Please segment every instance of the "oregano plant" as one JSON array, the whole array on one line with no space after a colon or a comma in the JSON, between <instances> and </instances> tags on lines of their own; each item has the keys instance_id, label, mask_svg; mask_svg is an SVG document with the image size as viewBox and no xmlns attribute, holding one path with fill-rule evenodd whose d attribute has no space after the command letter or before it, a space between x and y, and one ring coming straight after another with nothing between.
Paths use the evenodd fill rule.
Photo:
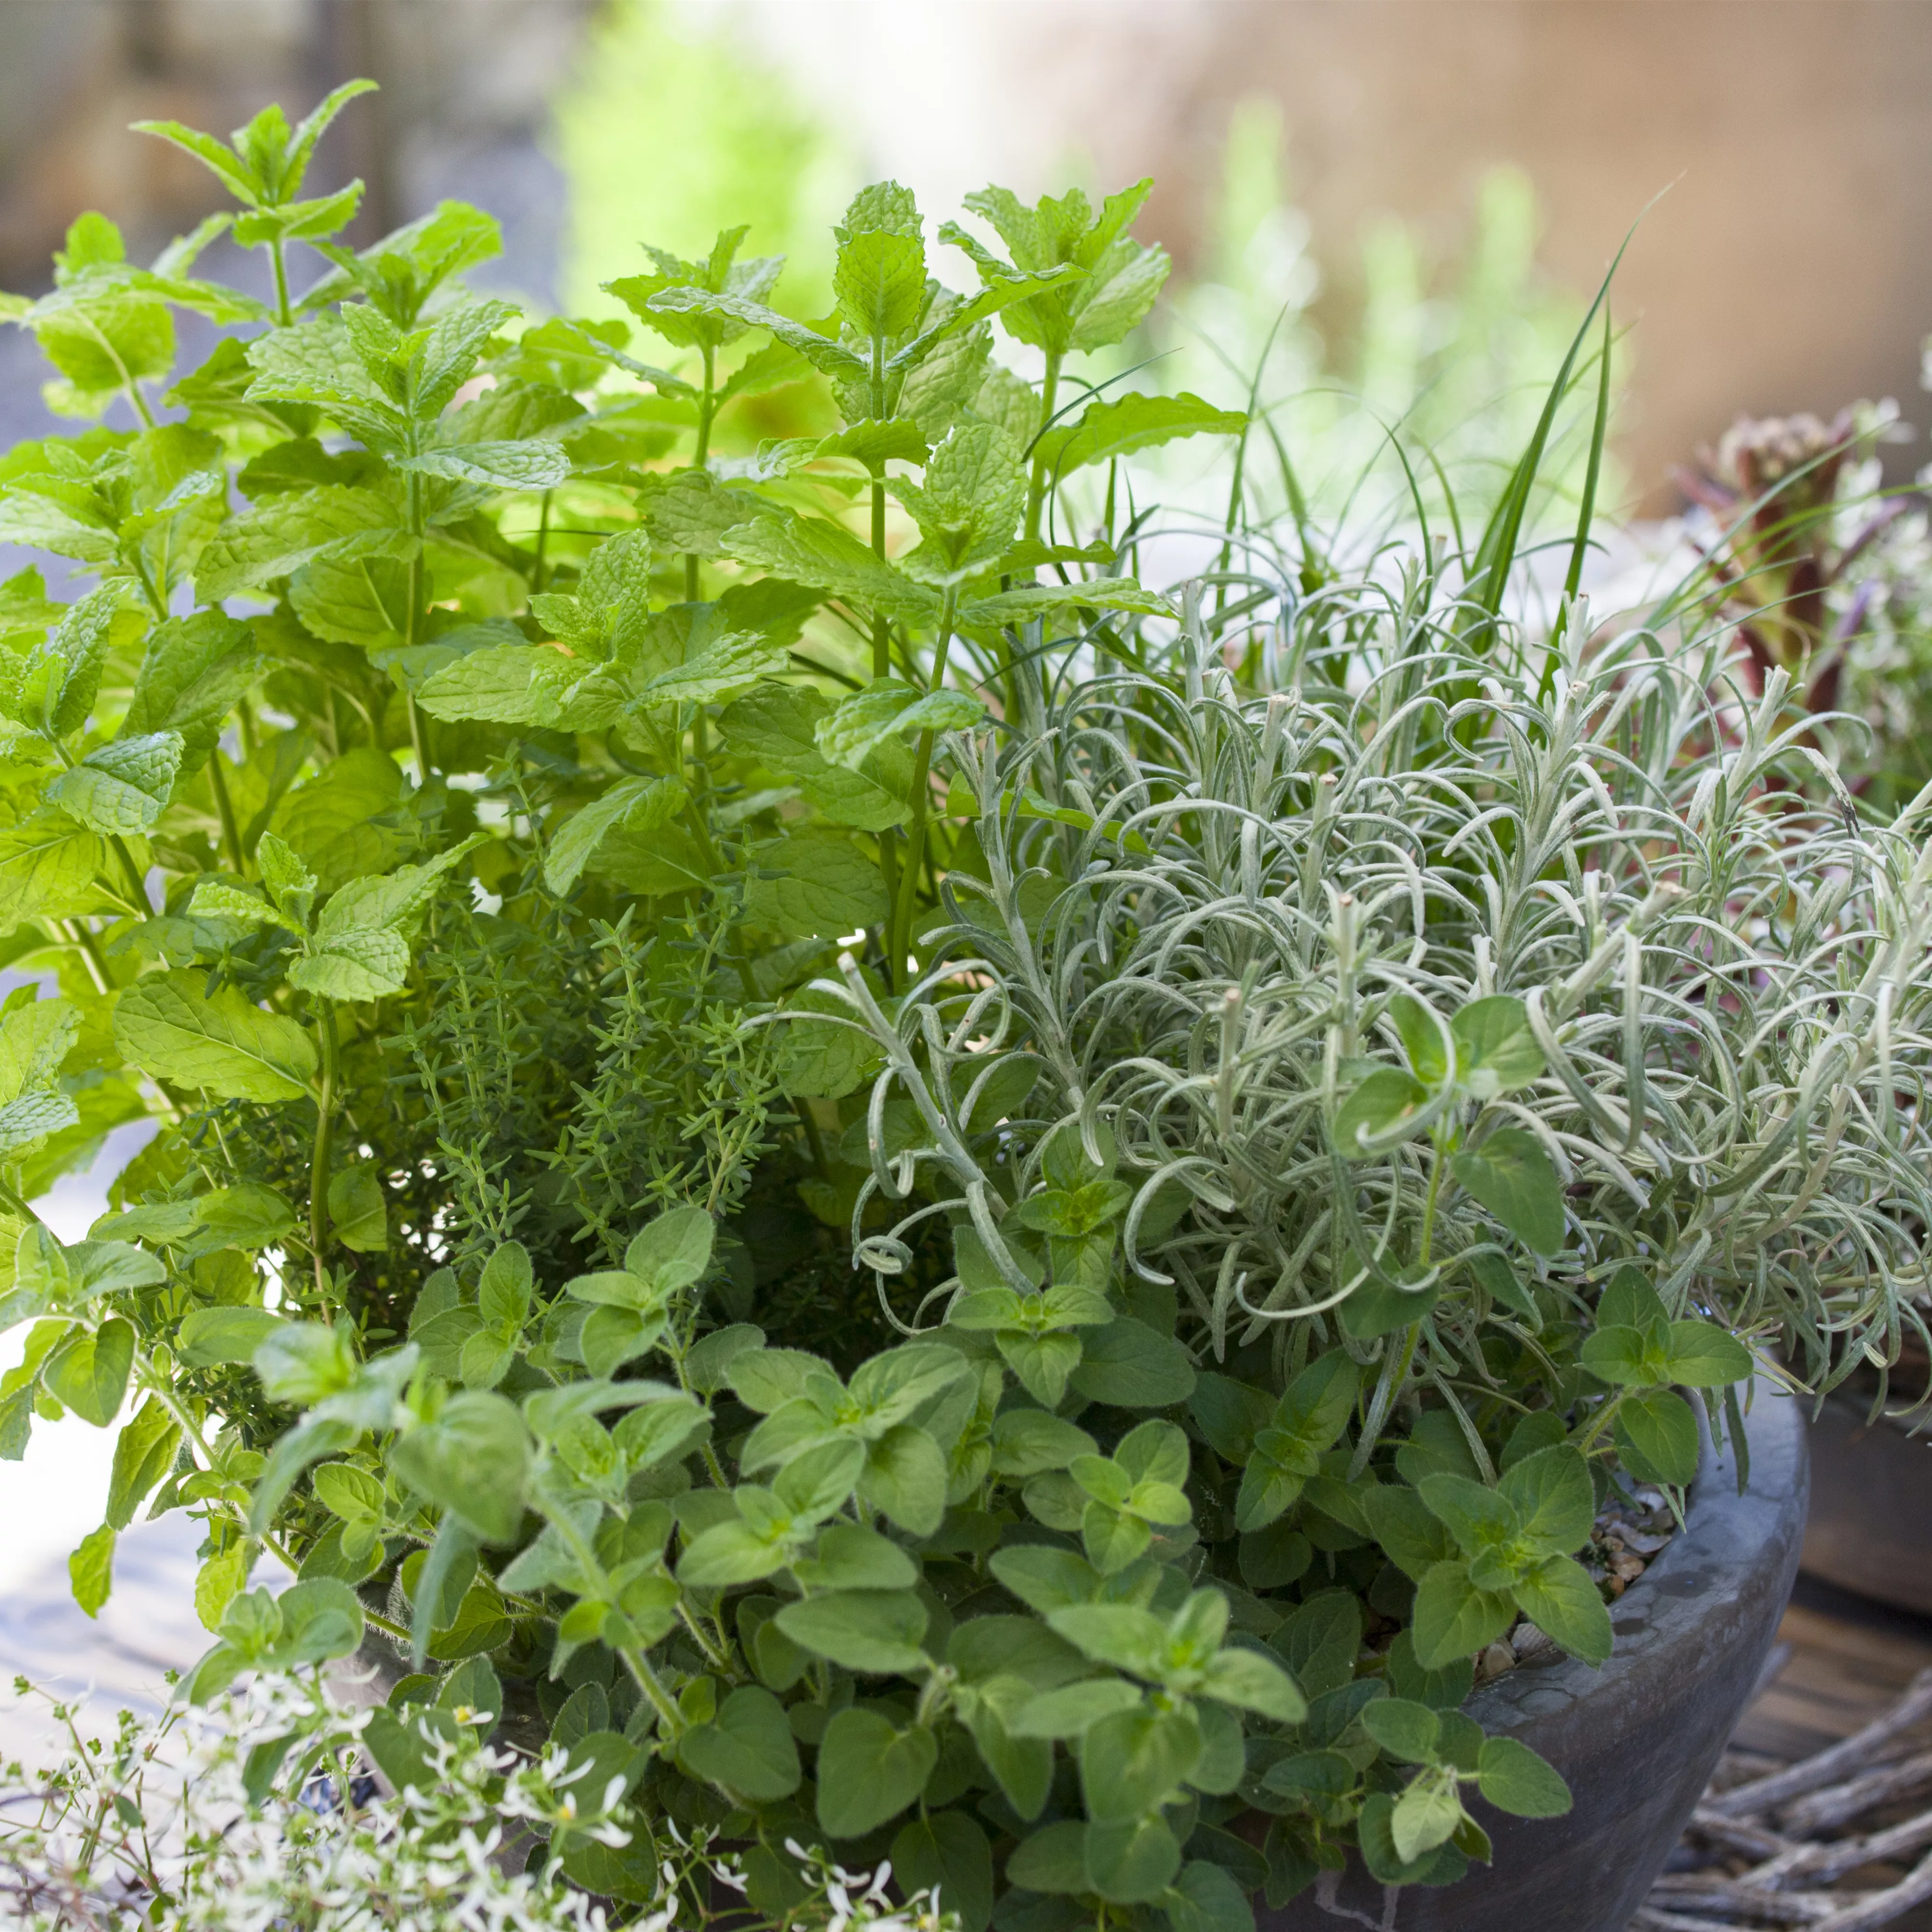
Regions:
<instances>
[{"instance_id":1,"label":"oregano plant","mask_svg":"<svg viewBox=\"0 0 1932 1932\"><path fill-rule=\"evenodd\" d=\"M871 1862L976 1932L1140 1924L1232 1932L1355 1860L1385 1886L1452 1883L1491 1849L1468 1799L1538 1818L1568 1806L1558 1772L1464 1713L1478 1655L1523 1619L1590 1665L1613 1648L1602 1590L1577 1559L1606 1500L1647 1484L1683 1511L1705 1428L1732 1440L1765 1348L1831 1374L1835 1336L1894 1350L1924 1284L1924 1126L1899 1096L1924 1074L1932 854L1910 812L1888 826L1840 810L1778 683L1741 698L1719 636L1641 628L1598 638L1574 598L1546 626L1507 596L1550 424L1575 401L1576 350L1486 530L1390 554L1235 504L1209 580L1149 584L1158 512L1132 505L1135 454L1188 435L1242 456L1247 412L1100 386L1082 359L1131 337L1168 267L1129 232L1144 196L968 199L999 243L947 224L979 286L949 289L905 189L868 188L834 232L836 313L801 321L739 230L610 284L628 318L536 319L465 286L497 244L489 217L452 202L357 253L336 245L358 190L302 200L302 174L348 88L294 130L272 108L226 146L166 123L242 204L140 271L100 216L76 224L52 296L10 306L56 366L49 401L88 422L0 461L0 536L66 560L61 596L33 569L0 587L0 946L29 983L0 1010L0 1310L25 1350L0 1383L0 1454L66 1412L118 1434L105 1517L73 1558L76 1597L98 1612L134 1517L188 1510L204 1529L195 1600L212 1646L183 1688L194 1704L356 1659L387 1679L356 1748L401 1793L490 1744L543 1884L606 1900L614 1923L712 1906L697 1844L722 1845L760 1923L816 1923L823 1859ZM86 1241L57 1241L32 1203L130 1122L153 1126ZM295 1706L247 1756L250 1802L303 1790L328 1718ZM267 256L272 302L189 273L221 229ZM199 369L174 367L177 307L226 330ZM1042 358L1033 382L995 356L1000 332Z\"/></svg>"}]
</instances>

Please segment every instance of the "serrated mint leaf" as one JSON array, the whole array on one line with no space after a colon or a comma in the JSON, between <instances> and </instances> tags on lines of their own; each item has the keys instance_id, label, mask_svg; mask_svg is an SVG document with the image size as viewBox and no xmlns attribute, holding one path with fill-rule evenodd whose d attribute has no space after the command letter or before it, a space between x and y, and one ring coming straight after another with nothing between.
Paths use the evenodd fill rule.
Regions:
<instances>
[{"instance_id":1,"label":"serrated mint leaf","mask_svg":"<svg viewBox=\"0 0 1932 1932\"><path fill-rule=\"evenodd\" d=\"M89 830L104 834L139 834L153 828L167 801L179 766L184 743L180 735L171 730L115 741L89 752L80 764L64 772L47 789L46 799Z\"/></svg>"},{"instance_id":2,"label":"serrated mint leaf","mask_svg":"<svg viewBox=\"0 0 1932 1932\"><path fill-rule=\"evenodd\" d=\"M312 489L278 493L248 511L226 520L200 555L196 574L196 593L204 602L215 602L286 576L318 558L405 555L412 544L398 507L386 493L374 489L327 484Z\"/></svg>"},{"instance_id":3,"label":"serrated mint leaf","mask_svg":"<svg viewBox=\"0 0 1932 1932\"><path fill-rule=\"evenodd\" d=\"M404 800L404 781L392 758L374 746L356 746L326 764L316 776L284 794L273 812L257 856L265 882L278 892L332 892L350 878L382 869L407 855L416 842L413 827L397 812Z\"/></svg>"},{"instance_id":4,"label":"serrated mint leaf","mask_svg":"<svg viewBox=\"0 0 1932 1932\"><path fill-rule=\"evenodd\" d=\"M68 1001L58 998L41 998L0 1012L0 1101L12 1101L30 1088L52 1083L74 1043L80 1025L80 1011Z\"/></svg>"},{"instance_id":5,"label":"serrated mint leaf","mask_svg":"<svg viewBox=\"0 0 1932 1932\"><path fill-rule=\"evenodd\" d=\"M881 679L842 700L830 716L821 718L815 728L816 746L828 762L856 772L883 741L916 732L940 732L968 728L984 716L984 704L967 693L946 688L922 694L896 680Z\"/></svg>"},{"instance_id":6,"label":"serrated mint leaf","mask_svg":"<svg viewBox=\"0 0 1932 1932\"><path fill-rule=\"evenodd\" d=\"M925 304L926 277L923 245L918 233L874 230L848 235L838 248L833 287L844 317L860 336L890 338L904 334L916 324Z\"/></svg>"},{"instance_id":7,"label":"serrated mint leaf","mask_svg":"<svg viewBox=\"0 0 1932 1932\"><path fill-rule=\"evenodd\" d=\"M541 490L554 488L568 479L571 466L568 452L557 442L538 439L470 443L436 448L400 460L398 466L428 475L504 490Z\"/></svg>"},{"instance_id":8,"label":"serrated mint leaf","mask_svg":"<svg viewBox=\"0 0 1932 1932\"><path fill-rule=\"evenodd\" d=\"M1172 397L1133 394L1090 405L1076 422L1048 430L1036 442L1034 454L1051 476L1063 476L1081 466L1116 460L1178 438L1202 434L1240 435L1248 420L1241 412L1218 410L1190 392Z\"/></svg>"},{"instance_id":9,"label":"serrated mint leaf","mask_svg":"<svg viewBox=\"0 0 1932 1932\"><path fill-rule=\"evenodd\" d=\"M433 718L545 725L554 721L568 690L582 675L581 666L546 646L517 645L489 646L466 653L435 671L418 692L420 706Z\"/></svg>"},{"instance_id":10,"label":"serrated mint leaf","mask_svg":"<svg viewBox=\"0 0 1932 1932\"><path fill-rule=\"evenodd\" d=\"M209 994L205 974L188 969L139 981L120 995L114 1012L116 1042L126 1058L154 1078L224 1097L268 1102L301 1098L316 1068L316 1048L307 1030L291 1018L262 1010L230 985Z\"/></svg>"},{"instance_id":11,"label":"serrated mint leaf","mask_svg":"<svg viewBox=\"0 0 1932 1932\"><path fill-rule=\"evenodd\" d=\"M58 808L43 808L14 826L0 830L0 933L10 933L28 920L44 916L61 916L86 910L95 897L92 886L106 858L103 840Z\"/></svg>"},{"instance_id":12,"label":"serrated mint leaf","mask_svg":"<svg viewBox=\"0 0 1932 1932\"><path fill-rule=\"evenodd\" d=\"M770 932L831 939L877 924L885 918L888 908L877 866L847 838L832 832L807 830L760 847L755 856L761 870L778 870L778 877L754 877L746 887L746 918Z\"/></svg>"},{"instance_id":13,"label":"serrated mint leaf","mask_svg":"<svg viewBox=\"0 0 1932 1932\"><path fill-rule=\"evenodd\" d=\"M551 892L566 893L572 889L607 832L620 829L636 833L646 833L668 822L682 811L688 794L679 779L637 777L622 780L574 813L552 836L544 859L544 879Z\"/></svg>"},{"instance_id":14,"label":"serrated mint leaf","mask_svg":"<svg viewBox=\"0 0 1932 1932\"><path fill-rule=\"evenodd\" d=\"M1102 578L1076 581L1072 584L1028 586L963 602L958 613L960 623L970 628L988 628L1025 622L1038 616L1082 607L1146 615L1173 616L1174 609L1169 599L1129 579Z\"/></svg>"},{"instance_id":15,"label":"serrated mint leaf","mask_svg":"<svg viewBox=\"0 0 1932 1932\"><path fill-rule=\"evenodd\" d=\"M834 710L830 700L811 688L766 683L738 698L723 714L719 725L731 748L757 759L776 773L797 778L808 802L836 823L875 832L905 823L910 815L908 806L868 772L831 764L818 748L816 728Z\"/></svg>"},{"instance_id":16,"label":"serrated mint leaf","mask_svg":"<svg viewBox=\"0 0 1932 1932\"><path fill-rule=\"evenodd\" d=\"M720 550L743 562L797 582L817 586L832 595L916 623L930 624L937 620L942 607L939 594L904 576L842 527L828 521L761 514L727 531L719 539Z\"/></svg>"},{"instance_id":17,"label":"serrated mint leaf","mask_svg":"<svg viewBox=\"0 0 1932 1932\"><path fill-rule=\"evenodd\" d=\"M646 705L676 702L709 703L761 677L784 670L789 664L788 647L757 634L747 632L719 636L682 664L650 677L639 694L640 701Z\"/></svg>"},{"instance_id":18,"label":"serrated mint leaf","mask_svg":"<svg viewBox=\"0 0 1932 1932\"><path fill-rule=\"evenodd\" d=\"M451 871L478 845L488 842L488 835L474 832L460 843L424 863L404 866L384 876L352 879L339 888L325 905L316 922L316 939L324 944L370 928L384 929L405 937L413 932L417 920Z\"/></svg>"},{"instance_id":19,"label":"serrated mint leaf","mask_svg":"<svg viewBox=\"0 0 1932 1932\"><path fill-rule=\"evenodd\" d=\"M47 1136L77 1124L81 1116L74 1099L63 1092L44 1091L28 1094L0 1106L0 1160L13 1160Z\"/></svg>"},{"instance_id":20,"label":"serrated mint leaf","mask_svg":"<svg viewBox=\"0 0 1932 1932\"><path fill-rule=\"evenodd\" d=\"M298 990L340 1001L368 1001L400 992L406 982L411 957L407 942L396 932L376 926L342 928L316 938L308 954L291 962L287 970L290 983Z\"/></svg>"},{"instance_id":21,"label":"serrated mint leaf","mask_svg":"<svg viewBox=\"0 0 1932 1932\"><path fill-rule=\"evenodd\" d=\"M319 557L298 569L290 584L290 602L302 625L320 638L369 650L399 647L408 628L409 567L397 558L380 556L348 558Z\"/></svg>"},{"instance_id":22,"label":"serrated mint leaf","mask_svg":"<svg viewBox=\"0 0 1932 1932\"><path fill-rule=\"evenodd\" d=\"M191 916L200 920L223 919L254 926L288 924L281 914L256 893L217 880L205 879L196 886L188 910Z\"/></svg>"}]
</instances>

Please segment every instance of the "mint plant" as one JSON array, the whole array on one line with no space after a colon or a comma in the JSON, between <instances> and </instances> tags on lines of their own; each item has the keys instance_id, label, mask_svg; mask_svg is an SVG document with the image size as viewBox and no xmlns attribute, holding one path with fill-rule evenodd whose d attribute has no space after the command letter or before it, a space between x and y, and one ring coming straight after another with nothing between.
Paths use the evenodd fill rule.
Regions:
<instances>
[{"instance_id":1,"label":"mint plant","mask_svg":"<svg viewBox=\"0 0 1932 1932\"><path fill-rule=\"evenodd\" d=\"M489 218L452 202L355 254L334 244L356 194L302 202L302 170L347 90L293 131L271 110L225 148L166 126L237 192L236 238L271 254L274 305L188 277L195 239L136 272L99 217L77 224L54 297L13 308L55 362L58 406L128 418L26 444L0 463L0 530L98 580L61 602L31 570L4 587L0 944L37 982L0 1012L0 1308L25 1350L0 1383L0 1454L68 1411L119 1434L105 1517L72 1559L76 1596L98 1611L134 1516L187 1509L205 1528L195 1604L213 1640L189 1700L362 1657L402 1673L357 1746L400 1793L465 1764L529 1833L542 1885L638 1922L664 1912L664 1844L726 1844L760 1923L815 1923L818 1857L868 1862L978 1932L1144 1922L1232 1931L1356 1857L1386 1885L1451 1882L1490 1846L1466 1797L1540 1816L1564 1803L1557 1773L1460 1716L1477 1654L1520 1616L1598 1663L1609 1622L1576 1554L1614 1485L1693 1480L1698 1421L1733 1435L1756 1349L1775 1342L1829 1373L1834 1337L1894 1348L1922 1280L1923 1126L1899 1098L1923 1072L1929 860L1915 834L1825 806L1780 683L1740 704L1718 642L1531 632L1510 602L1525 508L1582 340L1484 532L1347 577L1280 532L1244 532L1244 564L1171 593L1140 581L1130 459L1159 442L1250 428L1196 398L1061 393L1148 313L1166 262L1126 233L1139 200L974 198L1009 252L972 244L976 292L947 290L903 188L866 189L835 232L836 314L808 326L771 304L783 264L741 256L742 231L612 285L634 321L532 320L463 284L496 244ZM86 1241L61 1244L31 1203L118 1124L156 1124ZM295 1711L248 1754L252 1804L301 1792L325 1719ZM172 306L232 327L200 369L173 371ZM1065 477L1108 466L1099 524L1064 527ZM995 323L1046 358L1037 388L993 359ZM706 1868L674 1862L681 1910L710 1911Z\"/></svg>"}]
</instances>

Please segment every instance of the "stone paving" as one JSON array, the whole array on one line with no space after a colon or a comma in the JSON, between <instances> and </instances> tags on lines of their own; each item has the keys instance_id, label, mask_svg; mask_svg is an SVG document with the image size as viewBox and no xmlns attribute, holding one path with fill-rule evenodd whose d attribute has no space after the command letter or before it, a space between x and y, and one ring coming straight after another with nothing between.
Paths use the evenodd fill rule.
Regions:
<instances>
[{"instance_id":1,"label":"stone paving","mask_svg":"<svg viewBox=\"0 0 1932 1932\"><path fill-rule=\"evenodd\" d=\"M0 1597L0 1762L22 1758L31 1767L42 1755L52 1732L44 1702L16 1699L10 1687L16 1674L63 1696L92 1693L82 1727L92 1734L112 1730L116 1712L124 1706L148 1717L158 1713L168 1696L164 1673L190 1666L212 1641L195 1616L191 1600L201 1526L178 1514L158 1522L139 1524L123 1534L116 1554L114 1592L96 1620L89 1620L71 1599L64 1560L50 1560Z\"/></svg>"}]
</instances>

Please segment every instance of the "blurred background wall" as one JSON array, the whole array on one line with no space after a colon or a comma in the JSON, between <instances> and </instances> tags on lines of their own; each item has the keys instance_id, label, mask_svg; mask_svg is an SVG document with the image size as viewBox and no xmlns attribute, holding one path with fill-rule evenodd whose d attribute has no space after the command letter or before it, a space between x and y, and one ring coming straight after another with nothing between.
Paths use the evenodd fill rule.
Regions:
<instances>
[{"instance_id":1,"label":"blurred background wall","mask_svg":"<svg viewBox=\"0 0 1932 1932\"><path fill-rule=\"evenodd\" d=\"M1334 345L1348 342L1388 254L1388 217L1405 224L1411 272L1423 296L1466 245L1482 182L1500 163L1520 169L1535 190L1541 271L1576 290L1593 285L1631 222L1658 193L1618 280L1618 319L1636 325L1632 392L1621 419L1626 472L1654 508L1665 504L1670 470L1741 412L1830 412L1853 397L1891 394L1922 425L1918 346L1932 322L1932 11L1928 0L618 0L619 34L598 0L0 0L0 283L34 288L68 218L92 205L124 221L138 255L213 205L194 164L123 130L136 116L168 115L226 130L272 96L300 109L350 74L374 74L385 92L352 109L322 153L327 178L368 181L362 239L458 191L493 208L507 228L501 280L538 296L577 296L634 262L634 237L690 244L700 238L651 232L676 208L728 200L734 160L790 183L779 225L807 232L862 175L898 172L938 208L992 177L1035 192L1072 176L1106 188L1151 172L1160 183L1145 220L1185 266L1202 258L1232 110L1256 94L1280 106L1290 194L1307 224L1311 323ZM710 160L699 153L708 116L726 130ZM1894 467L1925 460L1923 436Z\"/></svg>"}]
</instances>

